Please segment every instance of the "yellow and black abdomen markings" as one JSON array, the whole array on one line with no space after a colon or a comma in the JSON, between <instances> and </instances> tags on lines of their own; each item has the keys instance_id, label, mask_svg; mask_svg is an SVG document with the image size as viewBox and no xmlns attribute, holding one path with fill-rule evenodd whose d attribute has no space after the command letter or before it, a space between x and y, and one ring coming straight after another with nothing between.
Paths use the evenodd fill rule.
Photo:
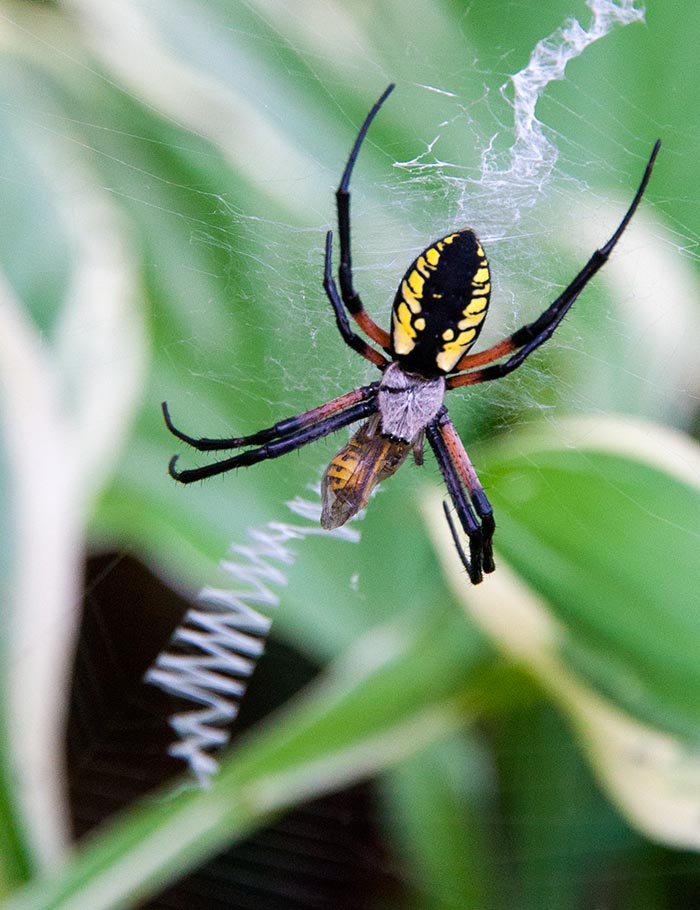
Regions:
<instances>
[{"instance_id":1,"label":"yellow and black abdomen markings","mask_svg":"<svg viewBox=\"0 0 700 910\"><path fill-rule=\"evenodd\" d=\"M490 274L487 260L477 236L468 229L441 238L425 250L410 266L398 289L392 311L391 344L394 357L407 370L425 375L449 373L477 339L488 308L490 293Z\"/></svg>"},{"instance_id":2,"label":"yellow and black abdomen markings","mask_svg":"<svg viewBox=\"0 0 700 910\"><path fill-rule=\"evenodd\" d=\"M361 462L363 453L361 443L353 436L348 442L334 457L328 466L326 473L329 488L334 491L341 489L348 485Z\"/></svg>"},{"instance_id":3,"label":"yellow and black abdomen markings","mask_svg":"<svg viewBox=\"0 0 700 910\"><path fill-rule=\"evenodd\" d=\"M333 529L341 526L367 504L370 494L376 485L394 474L404 461L412 447L409 442L394 439L381 433L379 417L375 416L365 423L359 429L334 457L327 468L321 482L322 505L321 524L326 529Z\"/></svg>"}]
</instances>

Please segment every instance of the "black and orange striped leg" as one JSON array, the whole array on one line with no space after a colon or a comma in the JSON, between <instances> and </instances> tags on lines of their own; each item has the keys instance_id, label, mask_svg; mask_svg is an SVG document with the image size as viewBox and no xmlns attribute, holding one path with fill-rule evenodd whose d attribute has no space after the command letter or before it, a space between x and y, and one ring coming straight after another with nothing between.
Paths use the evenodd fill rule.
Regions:
<instances>
[{"instance_id":1,"label":"black and orange striped leg","mask_svg":"<svg viewBox=\"0 0 700 910\"><path fill-rule=\"evenodd\" d=\"M309 421L306 414L296 418L296 429L263 445L239 453L229 458L202 467L181 471L176 470L177 455L172 457L168 469L172 478L185 485L241 467L246 467L268 459L277 458L373 414L377 409L376 396L361 401L343 410L339 410L321 419Z\"/></svg>"},{"instance_id":2,"label":"black and orange striped leg","mask_svg":"<svg viewBox=\"0 0 700 910\"><path fill-rule=\"evenodd\" d=\"M296 433L303 428L363 401L373 400L377 394L380 383L373 383L354 390L296 416L284 419L271 427L246 436L214 439L205 437L195 438L183 432L173 424L166 401L161 404L166 425L170 432L179 439L199 451L211 451L228 450L255 445L261 445Z\"/></svg>"},{"instance_id":3,"label":"black and orange striped leg","mask_svg":"<svg viewBox=\"0 0 700 910\"><path fill-rule=\"evenodd\" d=\"M330 230L326 236L325 261L323 286L334 311L338 328L343 339L351 348L374 364L382 371L388 366L389 362L383 355L352 331L332 273L332 234Z\"/></svg>"},{"instance_id":4,"label":"black and orange striped leg","mask_svg":"<svg viewBox=\"0 0 700 910\"><path fill-rule=\"evenodd\" d=\"M353 169L361 147L371 123L386 99L395 87L393 83L385 90L369 112L356 138L336 193L338 227L340 246L339 281L342 300L350 314L367 336L385 350L389 352L390 334L377 325L364 308L360 297L354 287L353 281L351 255L350 214L350 198L349 185Z\"/></svg>"},{"instance_id":5,"label":"black and orange striped leg","mask_svg":"<svg viewBox=\"0 0 700 910\"><path fill-rule=\"evenodd\" d=\"M495 531L495 522L492 507L485 493L461 439L447 413L446 409L442 408L436 419L439 431L444 441L452 463L456 468L462 482L468 493L475 512L481 524L483 539L483 568L485 573L491 573L496 569L493 557L493 539Z\"/></svg>"},{"instance_id":6,"label":"black and orange striped leg","mask_svg":"<svg viewBox=\"0 0 700 910\"><path fill-rule=\"evenodd\" d=\"M448 507L445 504L445 513L457 550L473 584L482 582L484 572L492 572L495 567L493 559L492 540L495 527L492 510L461 443L455 448L452 437L459 439L447 415L446 409L442 408L438 416L426 427L426 435L434 453L462 528L469 541L469 556L465 553Z\"/></svg>"},{"instance_id":7,"label":"black and orange striped leg","mask_svg":"<svg viewBox=\"0 0 700 910\"><path fill-rule=\"evenodd\" d=\"M447 388L454 388L500 378L517 369L528 356L551 336L587 284L606 262L635 212L646 188L660 147L660 141L656 141L641 181L631 204L614 233L602 247L594 252L584 267L562 293L537 320L519 329L507 338L483 352L465 355L457 364L454 373L446 380ZM507 360L500 364L494 364L494 361L511 354Z\"/></svg>"}]
</instances>

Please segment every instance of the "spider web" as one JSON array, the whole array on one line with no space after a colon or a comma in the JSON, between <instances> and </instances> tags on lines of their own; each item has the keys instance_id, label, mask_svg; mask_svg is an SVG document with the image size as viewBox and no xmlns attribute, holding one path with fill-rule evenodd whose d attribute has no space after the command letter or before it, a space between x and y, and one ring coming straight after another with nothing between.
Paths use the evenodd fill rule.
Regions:
<instances>
[{"instance_id":1,"label":"spider web","mask_svg":"<svg viewBox=\"0 0 700 910\"><path fill-rule=\"evenodd\" d=\"M448 111L437 135L424 142L424 147L412 160L393 160L393 171L400 179L383 184L391 203L372 208L371 217L367 217L367 205L360 192L361 225L354 233L357 284L362 286L366 301L382 298L387 305L395 280L394 260L409 261L434 232L415 211L417 196L434 198L429 210L441 207L445 212L445 229L473 222L470 213L479 213L479 232L505 274L518 275L518 293L497 277L495 298L508 301L509 306L502 307L500 333L510 330L526 308L537 316L538 310L530 307L529 295L537 308L560 290L547 277L547 256L542 251L551 235L550 218L561 206L560 196L583 191L582 181L566 178L563 189L557 187L558 138L537 117L538 104L552 82L564 80L568 64L617 27L642 23L644 12L632 2L590 1L591 19L587 27L572 18L534 46L528 64L502 83L496 92L487 92L469 109L456 93L428 85L416 86L419 91L431 93ZM319 256L312 232L305 233L310 252L299 271L290 271L285 236L290 230L289 225L267 221L264 262L257 262L257 269L266 271L262 286L275 288L274 296L290 311L293 322L319 346L316 307L306 300L308 276L319 266L310 258ZM309 379L327 389L343 388L348 356L331 359L315 358L311 371L291 369L297 358L289 356L289 338L279 341L284 354L272 367L282 373L284 389L305 393ZM477 145L482 150L472 166L452 163L441 155L446 133L456 133L468 124L483 131L485 123L496 123L497 115L503 121ZM260 232L262 221L235 214L242 230ZM394 226L398 212L412 212L404 222L411 228L400 233ZM404 245L382 250L381 241L388 236ZM369 236L369 249L383 251L370 261L362 249ZM204 230L198 235L201 242L221 242ZM534 410L540 413L543 406L536 395L529 398ZM485 108L493 115L489 118L476 118L476 108ZM612 219L607 234L599 235L596 245L602 244L617 223ZM500 392L490 394L490 406L499 407ZM577 267L582 264L594 248L591 243ZM191 753L201 757L201 743ZM522 286L529 283L528 293L523 295ZM508 401L503 398L503 408L507 413ZM271 409L280 404L271 399ZM540 385L547 381L543 373Z\"/></svg>"},{"instance_id":2,"label":"spider web","mask_svg":"<svg viewBox=\"0 0 700 910\"><path fill-rule=\"evenodd\" d=\"M635 188L654 139L669 129L647 121L637 134L625 125L631 104L601 66L595 84L580 83L570 65L602 46L614 58L623 30L643 28L644 10L632 0L590 0L575 19L548 18L555 27L536 39L519 67L509 46L497 43L490 57L461 62L469 71L445 84L446 67L432 67L441 80L413 82L404 79L374 123L353 177L353 252L357 283L370 312L385 325L395 289L408 261L440 232L467 224L478 231L492 264L495 293L481 343L486 345L522 322L536 317L614 227ZM245 39L237 46L238 64L232 71L223 43L208 53L208 63L220 82L202 86L205 102L196 104L191 85L199 77L175 62L181 47L191 52L196 29L185 2L177 16L153 0L145 17L135 6L106 4L96 16L96 44L122 81L155 108L216 145L262 197L273 197L275 214L266 214L265 198L245 208L224 194L210 197L213 212L224 213L229 227L218 228L215 217L191 222L192 244L230 252L233 273L243 268L251 276L250 289L242 292L238 280L231 283L231 312L252 336L257 325L268 341L263 362L248 350L222 370L220 363L231 336L223 334L216 368L207 367L218 333L208 330L206 296L198 311L207 343L187 338L182 342L202 357L194 377L227 386L245 406L266 397L271 418L302 409L325 392L335 395L371 373L339 344L320 285L323 232L336 224L332 195L351 141L319 133L318 152L325 164L303 157L271 117L262 117L247 100L246 89L259 93L257 56L270 50L254 33L261 23L279 43L279 55L289 52L304 63L303 75L292 62L287 66L290 88L284 126L295 137L315 128L304 89L324 93L318 106L337 107L354 130L358 125L327 85L322 70L325 59L347 44L355 68L365 63L371 70L374 95L397 74L371 49L371 30L361 33L362 20L333 7L323 17L265 0L240 4L237 25ZM504 385L487 388L497 427L502 406L506 422L514 394L536 413L541 407L518 375ZM668 252L695 256L690 232L679 223L670 234L651 233L645 242ZM670 399L676 384L684 392L698 379L686 363L676 376L664 377L660 370L645 382ZM582 353L590 338L576 340L576 321L569 319L547 347L546 358L576 345ZM573 384L564 391L574 411L614 406L598 389L579 394ZM411 137L412 155L394 156L383 124L397 121ZM146 83L131 61L147 55L162 78ZM527 374L548 384L539 356L528 361ZM613 317L604 330L614 336L631 330ZM640 296L632 286L625 296L630 306L638 306ZM581 121L602 149L581 138ZM628 234L638 234L644 217L638 215ZM230 10L223 2L215 6L225 22ZM671 267L659 258L653 268L667 272ZM128 55L123 50L115 34L131 45ZM251 378L264 371L265 388ZM420 52L408 41L404 56ZM261 325L261 309L275 316ZM201 40L213 41L201 24ZM630 282L630 269L616 283ZM397 70L406 66L396 53ZM635 373L629 381L646 381Z\"/></svg>"},{"instance_id":3,"label":"spider web","mask_svg":"<svg viewBox=\"0 0 700 910\"><path fill-rule=\"evenodd\" d=\"M480 344L486 346L521 324L536 317L589 257L611 234L634 192L654 139L665 131L661 124L647 123L643 134L633 135L621 120L627 103L623 92L609 81L595 91L579 86L566 67L624 27L643 27L644 9L632 0L590 0L588 16L568 19L534 45L526 65L509 73L502 59L478 61L468 91L428 83L401 84L375 121L353 176L353 253L356 281L368 309L379 323L386 326L395 287L408 262L439 233L467 225L477 230L491 260L494 288L490 313ZM265 356L270 414L292 413L325 390L334 395L373 374L338 344L327 304L319 289L324 228L336 226L332 193L345 158L342 154L336 172L327 173L328 190L318 227L302 229L236 211L240 232L254 245L263 233L265 255L251 265L280 313L278 324L267 327L279 353ZM639 292L654 271L667 273L679 248L690 258L697 256L683 224L664 234L639 215L628 232L637 247L655 245L659 254L642 275L643 254L611 262L604 280L626 288L621 303L631 310L650 298ZM538 356L527 362L528 383L516 376L506 385L488 385L488 397L496 428L509 423L516 400L519 420L538 419L555 398L550 371L541 370ZM370 149L392 105L409 112L414 101L429 112L424 121L406 114L415 127L414 156L392 158L390 149L381 146L385 168L370 168ZM658 368L646 377L630 366L629 382L658 388L659 398L693 400L699 373L687 357L671 377L663 367L675 345L669 337L658 353ZM574 347L576 361L617 356L631 323L604 313L605 331L620 343L599 355L586 348L592 338L578 335L576 320L570 319L547 345L547 357L564 357ZM592 388L582 391L564 378L561 397L573 411L616 409L603 390ZM592 134L615 149L625 168L611 164L608 155L568 137L567 123L578 123L586 110ZM262 389L249 387L243 370L227 379L208 373L211 382L229 381L238 395L259 397ZM688 420L692 403L671 414L673 420ZM224 243L203 229L195 235L203 242ZM671 292L679 299L687 298L679 286ZM639 405L649 416L656 404ZM619 249L634 245L626 236ZM290 260L290 236L296 255ZM304 357L304 371L295 366Z\"/></svg>"},{"instance_id":4,"label":"spider web","mask_svg":"<svg viewBox=\"0 0 700 910\"><path fill-rule=\"evenodd\" d=\"M660 130L653 124L648 139L622 132L615 111L626 104L623 94L608 82L605 88L610 114L568 75L571 63L624 28L642 27L644 12L633 0L590 0L586 18L568 19L535 42L523 66L511 68L507 50L470 66L469 84L401 83L374 123L353 176L353 253L357 284L370 311L385 326L397 281L409 261L435 236L466 224L478 231L491 261L494 280L491 313L481 341L486 345L539 314L589 256L612 232L636 187L651 143ZM238 91L235 114L246 119L251 137L240 140L234 130L230 98L216 86L204 86L207 105L188 104L186 91L197 77L174 62L180 46L192 46L191 18L174 16L154 1L144 17L136 6L104 6L94 42L122 82L162 113L217 145L260 195L275 194L278 217L249 213L225 196L208 195L212 217L188 220L193 247L217 249L250 275L250 298L240 297L240 284L232 273L231 308L237 331L267 339L262 362L240 342L224 371L219 364L232 343L228 332L218 339L205 294L189 303L200 326L196 336L182 340L199 362L191 381L225 386L243 410L266 398L271 422L365 381L371 370L339 342L320 288L323 230L336 222L332 194L348 151L344 140L330 156L325 137L319 135L319 146L338 169L327 174L328 192L310 192L319 173L277 136L269 118L263 122ZM547 416L556 421L554 381L536 357L528 360L525 382L518 372L509 383L490 384L478 401L488 401L491 429ZM601 117L590 129L616 136L630 167L617 174L604 155L566 139L565 122L592 110ZM310 78L320 83L309 54L309 30L299 14L262 1L244 6L267 24L275 23L294 52L307 59ZM547 356L586 357L586 341L569 318L547 346ZM381 123L391 117L411 126L413 157L393 156ZM559 377L557 387L572 410L604 409L594 390L581 391L576 382ZM163 77L145 84L131 62L147 54ZM291 186L289 208L310 226L300 228L280 215L288 199L273 190L285 181ZM468 395L449 400L458 420L470 410ZM586 232L583 214L586 207L606 213ZM598 189L601 172L615 189L615 203ZM299 105L288 113L291 121L308 122L309 113ZM383 88L394 73L376 72L372 82ZM553 269L552 248L561 252L567 264ZM119 40L145 44L125 54ZM608 323L607 328L620 335L626 327ZM216 369L211 366L211 352L219 346ZM217 223L219 213L227 216L224 228ZM149 31L157 20L160 34ZM559 131L546 124L556 119ZM206 410L197 418L207 424Z\"/></svg>"}]
</instances>

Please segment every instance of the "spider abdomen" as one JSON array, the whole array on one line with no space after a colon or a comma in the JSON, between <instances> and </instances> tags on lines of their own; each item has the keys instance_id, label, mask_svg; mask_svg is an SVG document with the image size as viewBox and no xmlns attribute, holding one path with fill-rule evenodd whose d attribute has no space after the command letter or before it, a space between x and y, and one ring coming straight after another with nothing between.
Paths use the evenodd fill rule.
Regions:
<instances>
[{"instance_id":1,"label":"spider abdomen","mask_svg":"<svg viewBox=\"0 0 700 910\"><path fill-rule=\"evenodd\" d=\"M445 236L427 247L409 267L397 291L392 310L391 343L393 356L406 370L428 376L449 373L474 343L479 335L488 307L491 287L489 267L482 246L472 230L466 229Z\"/></svg>"}]
</instances>

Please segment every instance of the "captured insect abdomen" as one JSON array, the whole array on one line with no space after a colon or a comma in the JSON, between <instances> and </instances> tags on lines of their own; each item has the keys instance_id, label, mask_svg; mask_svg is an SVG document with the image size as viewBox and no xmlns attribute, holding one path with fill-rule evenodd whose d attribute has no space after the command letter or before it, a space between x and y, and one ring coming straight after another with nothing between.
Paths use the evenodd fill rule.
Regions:
<instances>
[{"instance_id":1,"label":"captured insect abdomen","mask_svg":"<svg viewBox=\"0 0 700 910\"><path fill-rule=\"evenodd\" d=\"M321 526L327 530L340 527L366 505L373 489L384 480L393 475L403 463L411 449L411 445L405 441L392 439L380 433L379 419L375 417L364 424L359 429L334 457L325 472L321 483L322 505Z\"/></svg>"},{"instance_id":2,"label":"captured insect abdomen","mask_svg":"<svg viewBox=\"0 0 700 910\"><path fill-rule=\"evenodd\" d=\"M392 351L404 369L425 375L432 375L450 372L478 338L488 307L491 287L488 263L480 243L473 231L466 229L443 237L424 250L408 269L400 285L393 305L391 336Z\"/></svg>"}]
</instances>

